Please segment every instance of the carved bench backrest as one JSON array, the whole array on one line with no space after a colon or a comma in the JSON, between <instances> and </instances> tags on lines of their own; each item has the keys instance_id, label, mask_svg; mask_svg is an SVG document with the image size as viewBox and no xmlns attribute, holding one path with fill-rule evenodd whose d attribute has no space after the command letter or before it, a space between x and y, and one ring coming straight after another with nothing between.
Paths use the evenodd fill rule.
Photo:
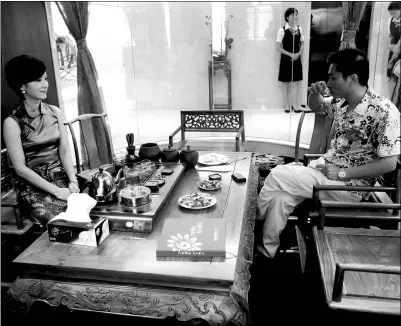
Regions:
<instances>
[{"instance_id":1,"label":"carved bench backrest","mask_svg":"<svg viewBox=\"0 0 401 326\"><path fill-rule=\"evenodd\" d=\"M225 132L237 132L244 123L244 116L242 110L220 110L216 111L206 110L199 111L181 111L181 131L183 132L187 131L196 132L208 132L212 131Z\"/></svg>"}]
</instances>

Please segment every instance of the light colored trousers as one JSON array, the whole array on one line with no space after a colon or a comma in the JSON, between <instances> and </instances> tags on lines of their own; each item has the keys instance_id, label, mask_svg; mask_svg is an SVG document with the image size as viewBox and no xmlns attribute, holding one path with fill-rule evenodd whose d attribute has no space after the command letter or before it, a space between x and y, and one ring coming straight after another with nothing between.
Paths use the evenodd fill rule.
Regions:
<instances>
[{"instance_id":1,"label":"light colored trousers","mask_svg":"<svg viewBox=\"0 0 401 326\"><path fill-rule=\"evenodd\" d=\"M318 185L345 185L345 181L334 180L330 180L318 170L310 167L305 167L300 164L291 163L286 165L280 165L271 170L258 197L258 206L260 213L259 219L265 220L262 231L263 239L264 254L272 259L275 255L280 243L279 237L287 223L289 216L297 205L308 198L312 198L313 190L313 186ZM325 191L320 194L320 199L342 201L354 201L359 202L363 198L359 195L344 191Z\"/></svg>"}]
</instances>

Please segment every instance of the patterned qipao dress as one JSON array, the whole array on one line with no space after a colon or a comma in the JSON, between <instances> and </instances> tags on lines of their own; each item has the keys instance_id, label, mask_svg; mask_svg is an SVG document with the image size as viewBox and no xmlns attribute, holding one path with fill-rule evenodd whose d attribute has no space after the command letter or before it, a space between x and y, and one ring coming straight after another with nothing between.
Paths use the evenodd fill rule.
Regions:
<instances>
[{"instance_id":1,"label":"patterned qipao dress","mask_svg":"<svg viewBox=\"0 0 401 326\"><path fill-rule=\"evenodd\" d=\"M40 113L36 118L32 118L28 115L23 102L14 110L10 116L18 123L21 131L21 140L27 166L46 180L59 187L68 188L68 179L61 165L58 150L60 139L60 134L58 120L56 113L55 108L42 102L40 106ZM59 199L31 184L23 178L16 176L16 186L19 191L18 199L22 210L25 216L29 217L33 222L44 225L51 219L67 209L67 202Z\"/></svg>"}]
</instances>

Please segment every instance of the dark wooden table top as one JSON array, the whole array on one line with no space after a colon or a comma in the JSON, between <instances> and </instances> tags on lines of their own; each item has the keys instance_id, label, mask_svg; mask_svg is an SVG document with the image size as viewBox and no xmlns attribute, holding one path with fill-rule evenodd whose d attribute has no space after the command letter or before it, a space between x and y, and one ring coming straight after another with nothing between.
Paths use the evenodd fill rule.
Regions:
<instances>
[{"instance_id":1,"label":"dark wooden table top","mask_svg":"<svg viewBox=\"0 0 401 326\"><path fill-rule=\"evenodd\" d=\"M18 257L13 261L21 270L21 275L32 277L36 275L42 277L70 279L138 283L153 285L180 286L185 287L191 284L191 288L214 289L225 289L233 284L238 253L240 249L240 240L247 197L251 162L251 153L238 153L230 152L225 154L233 158L246 156L246 159L231 164L234 168L234 172L239 172L248 178L247 182L242 184L234 182L231 178L232 172L221 173L223 184L222 188L211 193L217 197L217 204L212 207L201 210L191 210L183 208L178 205L178 198L195 191L201 192L197 185L199 180L207 179L211 171L198 171L194 169L190 169L184 172L157 219L153 231L146 238L138 238L129 232L112 232L97 248L50 242L47 231ZM214 260L206 262L171 261L157 261L156 256L156 250L164 221L169 218L190 218L194 216L216 218L224 218L226 222L226 259L222 261Z\"/></svg>"}]
</instances>

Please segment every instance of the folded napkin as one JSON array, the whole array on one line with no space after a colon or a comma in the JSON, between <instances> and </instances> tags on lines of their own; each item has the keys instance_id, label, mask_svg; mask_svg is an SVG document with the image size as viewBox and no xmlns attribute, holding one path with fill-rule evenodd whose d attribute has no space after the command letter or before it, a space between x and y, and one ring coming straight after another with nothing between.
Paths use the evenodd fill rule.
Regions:
<instances>
[{"instance_id":1,"label":"folded napkin","mask_svg":"<svg viewBox=\"0 0 401 326\"><path fill-rule=\"evenodd\" d=\"M195 166L195 168L199 171L205 171L222 172L228 172L233 171L234 167L229 165L219 165L217 166L205 166L199 167L201 166Z\"/></svg>"}]
</instances>

